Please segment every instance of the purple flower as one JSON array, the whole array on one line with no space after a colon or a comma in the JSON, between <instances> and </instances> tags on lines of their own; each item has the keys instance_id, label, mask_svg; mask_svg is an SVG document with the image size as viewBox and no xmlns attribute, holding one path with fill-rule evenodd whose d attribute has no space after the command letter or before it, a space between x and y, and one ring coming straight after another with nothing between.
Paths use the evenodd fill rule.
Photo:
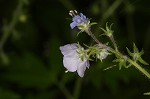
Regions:
<instances>
[{"instance_id":1,"label":"purple flower","mask_svg":"<svg viewBox=\"0 0 150 99\"><path fill-rule=\"evenodd\" d=\"M74 44L68 44L60 47L61 53L64 55L63 60L64 67L68 70L66 71L73 72L77 71L78 75L81 77L85 76L84 75L84 73L87 67L88 69L90 65L88 60L85 58L84 57L82 61L81 58L81 56L79 52L80 49L79 48L76 43L72 43Z\"/></svg>"},{"instance_id":2,"label":"purple flower","mask_svg":"<svg viewBox=\"0 0 150 99\"><path fill-rule=\"evenodd\" d=\"M71 29L72 29L77 26L80 30L81 28L81 30L86 28L90 26L89 25L90 22L88 18L86 18L86 16L81 13L80 12L79 16L76 10L73 11L72 9L69 14L73 17L72 20L73 21L70 25Z\"/></svg>"}]
</instances>

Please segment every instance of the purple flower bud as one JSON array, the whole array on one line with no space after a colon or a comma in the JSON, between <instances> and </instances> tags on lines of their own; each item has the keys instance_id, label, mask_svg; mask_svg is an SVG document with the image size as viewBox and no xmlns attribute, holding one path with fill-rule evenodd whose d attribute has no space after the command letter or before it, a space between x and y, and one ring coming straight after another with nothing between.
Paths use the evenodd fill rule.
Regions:
<instances>
[{"instance_id":1,"label":"purple flower bud","mask_svg":"<svg viewBox=\"0 0 150 99\"><path fill-rule=\"evenodd\" d=\"M76 11L76 14L75 12L71 10L69 14L73 17L72 20L73 21L70 25L71 29L75 28L77 26L78 27L82 27L81 26L85 28L89 25L90 22L88 18L86 18L86 16L81 13L80 14L79 16ZM79 28L79 29L80 29L81 28Z\"/></svg>"}]
</instances>

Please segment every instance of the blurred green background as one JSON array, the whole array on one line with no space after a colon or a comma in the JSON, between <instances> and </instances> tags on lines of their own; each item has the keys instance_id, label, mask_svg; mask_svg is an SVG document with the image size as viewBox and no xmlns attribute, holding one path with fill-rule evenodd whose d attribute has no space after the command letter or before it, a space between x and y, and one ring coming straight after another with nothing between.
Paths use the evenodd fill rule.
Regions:
<instances>
[{"instance_id":1,"label":"blurred green background","mask_svg":"<svg viewBox=\"0 0 150 99\"><path fill-rule=\"evenodd\" d=\"M90 69L86 70L84 78L81 79L76 73L66 73L62 63L63 57L59 49L60 46L70 43L80 42L80 44L85 44L89 45L94 43L89 36L83 33L78 36L76 36L75 30L71 30L70 26L71 18L68 14L69 10L75 9L79 12L83 13L94 22L98 22L99 24L92 27L92 30L98 38L104 42L109 42L105 36L99 37L102 32L98 27L105 27L105 23L109 21L109 24L114 23L112 28L115 32L114 35L120 50L125 54L127 54L125 46L131 49L134 41L140 50L143 48L145 52L143 57L149 64L150 62L150 0L0 0L0 99L113 99L149 99L150 96L144 96L143 93L150 91L150 80L146 78L143 74L133 67L126 69L118 70L118 67L117 67L104 71L105 68L116 64L112 63L113 55L108 57L101 63L100 61L94 62L90 62ZM150 72L150 66L142 66L145 68Z\"/></svg>"}]
</instances>

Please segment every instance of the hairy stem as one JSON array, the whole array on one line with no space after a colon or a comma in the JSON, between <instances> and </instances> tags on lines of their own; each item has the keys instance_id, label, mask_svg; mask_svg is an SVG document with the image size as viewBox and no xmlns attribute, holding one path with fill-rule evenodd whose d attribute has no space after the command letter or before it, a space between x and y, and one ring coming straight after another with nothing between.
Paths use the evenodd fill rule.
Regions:
<instances>
[{"instance_id":1,"label":"hairy stem","mask_svg":"<svg viewBox=\"0 0 150 99\"><path fill-rule=\"evenodd\" d=\"M147 77L150 79L150 73L147 72L147 71L134 61L132 60L128 57L127 57L118 51L115 50L111 48L110 50L111 52L120 56L124 56L128 59L125 60L127 61L131 64L141 72Z\"/></svg>"},{"instance_id":2,"label":"hairy stem","mask_svg":"<svg viewBox=\"0 0 150 99\"><path fill-rule=\"evenodd\" d=\"M98 45L104 48L108 48L105 44L101 43L94 35L89 28L88 30L84 31L90 36L91 36L92 39L98 44L100 44Z\"/></svg>"},{"instance_id":3,"label":"hairy stem","mask_svg":"<svg viewBox=\"0 0 150 99\"><path fill-rule=\"evenodd\" d=\"M113 36L113 34L110 38L110 40L111 40L116 51L118 51L118 48Z\"/></svg>"},{"instance_id":4,"label":"hairy stem","mask_svg":"<svg viewBox=\"0 0 150 99\"><path fill-rule=\"evenodd\" d=\"M143 68L138 64L130 59L129 57L128 59L126 60L130 63L140 71L147 77L150 79L150 74Z\"/></svg>"},{"instance_id":5,"label":"hairy stem","mask_svg":"<svg viewBox=\"0 0 150 99\"><path fill-rule=\"evenodd\" d=\"M112 48L102 43L95 37L91 31L87 31L89 32L85 31L89 34L91 34L89 35L93 38L95 42L99 44L99 45L107 48L108 51L109 49L109 51L122 57L125 56L117 50L115 50ZM147 77L150 79L150 73L149 73L143 68L138 64L132 60L128 57L127 56L127 61L140 71Z\"/></svg>"}]
</instances>

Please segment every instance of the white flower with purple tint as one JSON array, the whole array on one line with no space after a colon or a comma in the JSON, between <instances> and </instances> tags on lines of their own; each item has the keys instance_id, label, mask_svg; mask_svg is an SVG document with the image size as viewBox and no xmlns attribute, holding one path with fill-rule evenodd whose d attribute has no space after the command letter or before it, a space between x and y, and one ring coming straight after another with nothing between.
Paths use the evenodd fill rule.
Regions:
<instances>
[{"instance_id":1,"label":"white flower with purple tint","mask_svg":"<svg viewBox=\"0 0 150 99\"><path fill-rule=\"evenodd\" d=\"M68 44L60 47L61 53L64 55L63 60L64 67L68 70L66 71L73 72L77 71L78 75L81 77L85 76L84 75L84 73L87 67L88 69L90 65L88 60L86 58L87 55L84 53L85 54L81 53L84 51L83 47L80 46L80 47L75 43L71 44ZM83 59L80 58L83 57Z\"/></svg>"},{"instance_id":2,"label":"white flower with purple tint","mask_svg":"<svg viewBox=\"0 0 150 99\"><path fill-rule=\"evenodd\" d=\"M73 21L70 25L71 29L75 28L76 26L81 30L85 30L89 28L90 26L90 21L87 17L86 19L86 16L81 13L79 15L76 10L72 10L69 12L69 16L70 15L73 17L72 20Z\"/></svg>"}]
</instances>

